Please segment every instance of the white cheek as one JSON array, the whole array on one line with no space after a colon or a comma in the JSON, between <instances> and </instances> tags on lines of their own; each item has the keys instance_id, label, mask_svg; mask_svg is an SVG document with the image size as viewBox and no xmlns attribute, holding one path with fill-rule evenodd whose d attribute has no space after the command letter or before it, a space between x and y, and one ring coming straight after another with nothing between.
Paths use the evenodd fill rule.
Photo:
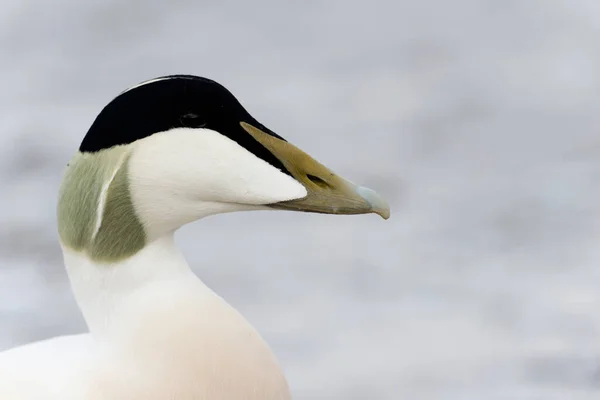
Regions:
<instances>
[{"instance_id":1,"label":"white cheek","mask_svg":"<svg viewBox=\"0 0 600 400\"><path fill-rule=\"evenodd\" d=\"M290 176L280 171L221 134L212 130L180 128L152 135L135 143L129 163L129 172L131 192L137 211L149 218L169 218L188 222L206 215L263 205L305 197L308 193L303 186Z\"/></svg>"}]
</instances>

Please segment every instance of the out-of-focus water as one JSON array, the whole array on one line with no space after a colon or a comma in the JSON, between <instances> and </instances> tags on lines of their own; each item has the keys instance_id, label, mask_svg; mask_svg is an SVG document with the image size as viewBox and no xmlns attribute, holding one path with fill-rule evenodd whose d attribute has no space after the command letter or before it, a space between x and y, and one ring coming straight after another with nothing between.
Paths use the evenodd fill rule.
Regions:
<instances>
[{"instance_id":1,"label":"out-of-focus water","mask_svg":"<svg viewBox=\"0 0 600 400\"><path fill-rule=\"evenodd\" d=\"M99 110L123 89L145 79L175 72L208 76L226 85L260 121L347 178L377 189L391 201L392 218L385 222L374 216L343 217L273 212L241 213L210 218L183 229L177 237L195 271L251 321L273 347L285 369L296 399L599 399L600 392L600 4L597 0L529 1L456 0L323 1L119 1L113 0L51 1L4 0L0 20L0 349L58 334L80 332L85 328L69 290L57 241L54 212L58 185L65 165Z\"/></svg>"}]
</instances>

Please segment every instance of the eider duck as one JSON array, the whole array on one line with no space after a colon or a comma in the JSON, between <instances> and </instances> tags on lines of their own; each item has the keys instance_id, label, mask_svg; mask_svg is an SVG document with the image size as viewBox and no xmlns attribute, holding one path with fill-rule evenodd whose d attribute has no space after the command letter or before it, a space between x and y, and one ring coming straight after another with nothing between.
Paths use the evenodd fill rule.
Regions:
<instances>
[{"instance_id":1,"label":"eider duck","mask_svg":"<svg viewBox=\"0 0 600 400\"><path fill-rule=\"evenodd\" d=\"M225 87L212 80L190 75L170 75L144 82L121 93L100 112L67 166L60 189L57 211L58 232L71 287L90 332L84 334L58 337L0 352L0 400L287 400L292 396L275 355L250 323L195 275L174 243L174 232L183 225L210 215L239 211L274 209L333 214L377 213L386 220L390 213L387 203L375 192L342 178L256 120Z\"/></svg>"}]
</instances>

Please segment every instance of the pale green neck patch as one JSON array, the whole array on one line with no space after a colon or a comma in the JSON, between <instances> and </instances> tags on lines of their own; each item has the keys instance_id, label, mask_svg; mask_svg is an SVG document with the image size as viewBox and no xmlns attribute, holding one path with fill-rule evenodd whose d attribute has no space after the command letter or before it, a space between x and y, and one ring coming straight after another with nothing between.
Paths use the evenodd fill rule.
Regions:
<instances>
[{"instance_id":1,"label":"pale green neck patch","mask_svg":"<svg viewBox=\"0 0 600 400\"><path fill-rule=\"evenodd\" d=\"M130 148L126 146L119 146L94 153L77 153L69 163L61 185L58 206L58 228L60 239L64 245L76 251L86 252L92 260L108 263L119 261L135 254L145 246L146 236L141 222L134 209L130 191L128 169Z\"/></svg>"}]
</instances>

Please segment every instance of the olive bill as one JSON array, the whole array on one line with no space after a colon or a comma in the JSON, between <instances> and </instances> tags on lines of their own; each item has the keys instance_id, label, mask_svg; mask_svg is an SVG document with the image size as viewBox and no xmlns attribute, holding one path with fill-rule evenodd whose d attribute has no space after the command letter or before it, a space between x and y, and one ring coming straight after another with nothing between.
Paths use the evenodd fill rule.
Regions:
<instances>
[{"instance_id":1,"label":"olive bill","mask_svg":"<svg viewBox=\"0 0 600 400\"><path fill-rule=\"evenodd\" d=\"M270 204L271 208L330 214L359 214L374 213L380 215L383 219L388 219L390 215L389 205L378 193L368 188L357 185L339 176L298 148L290 143L268 134L248 123L240 122L243 129L272 153L276 158L280 160L291 175L295 179L305 187L308 195L302 198Z\"/></svg>"}]
</instances>

